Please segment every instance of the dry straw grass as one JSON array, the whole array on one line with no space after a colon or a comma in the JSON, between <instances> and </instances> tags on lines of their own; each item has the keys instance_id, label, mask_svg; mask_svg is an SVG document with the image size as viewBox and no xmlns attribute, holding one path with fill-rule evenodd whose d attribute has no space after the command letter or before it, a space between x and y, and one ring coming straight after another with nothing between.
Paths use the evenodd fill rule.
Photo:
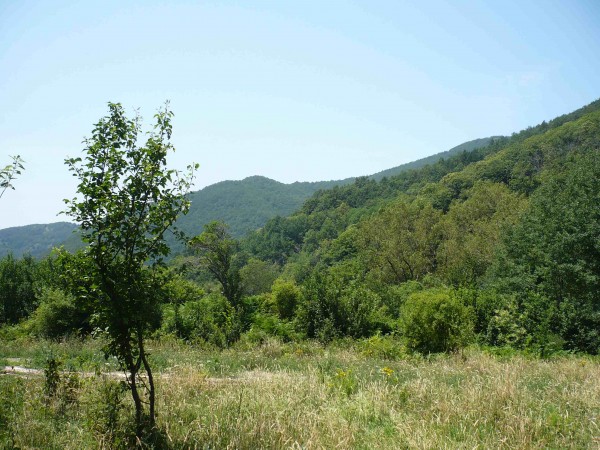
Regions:
<instances>
[{"instance_id":1,"label":"dry straw grass","mask_svg":"<svg viewBox=\"0 0 600 450\"><path fill-rule=\"evenodd\" d=\"M476 351L461 355L424 359L389 361L367 358L352 350L327 350L307 353L272 343L258 350L197 353L195 363L185 356L186 363L164 370L159 382L158 422L164 434L164 445L173 448L228 448L235 449L280 448L342 449L351 448L432 448L599 448L600 366L597 360L572 357L543 361L517 356L504 360ZM19 380L23 387L23 403L12 418L13 444L21 448L99 448L126 445L114 437L127 426L127 415L122 411L115 431L93 425L102 413L99 404L98 386L111 380L81 379L73 403L60 405L59 399L49 406L42 399L42 379ZM6 377L1 380L6 390Z\"/></svg>"}]
</instances>

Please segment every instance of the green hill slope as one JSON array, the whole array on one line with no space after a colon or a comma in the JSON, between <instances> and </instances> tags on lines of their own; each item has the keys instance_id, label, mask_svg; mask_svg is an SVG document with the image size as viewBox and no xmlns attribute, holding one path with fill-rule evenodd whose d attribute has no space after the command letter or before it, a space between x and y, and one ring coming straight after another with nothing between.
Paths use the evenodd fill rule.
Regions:
<instances>
[{"instance_id":1,"label":"green hill slope","mask_svg":"<svg viewBox=\"0 0 600 450\"><path fill-rule=\"evenodd\" d=\"M448 158L457 154L464 152L470 152L476 149L488 146L494 139L500 138L497 136L477 139L463 143L444 152L439 153L408 163L373 174L369 178L380 180L385 177L391 177L399 174L405 171L416 169L435 163L442 159Z\"/></svg>"},{"instance_id":2,"label":"green hill slope","mask_svg":"<svg viewBox=\"0 0 600 450\"><path fill-rule=\"evenodd\" d=\"M0 258L11 252L16 258L26 254L36 257L46 256L53 247L71 238L77 227L74 223L63 222L47 224L39 224L8 228L0 230Z\"/></svg>"},{"instance_id":3,"label":"green hill slope","mask_svg":"<svg viewBox=\"0 0 600 450\"><path fill-rule=\"evenodd\" d=\"M261 176L252 176L241 180L220 182L190 194L191 206L189 213L178 220L177 226L188 235L193 236L200 233L204 225L217 219L227 223L233 236L240 237L265 225L269 219L278 216L287 216L300 208L306 200L319 191L326 191L335 186L342 186L354 183L357 178L353 177L341 180L314 182L298 182L286 184ZM53 246L64 245L70 252L81 246L77 235L71 233L72 227L67 229L64 224L48 224L13 228L0 231L0 236L7 236L0 241L0 256L11 252L16 256L27 253L37 257L47 254ZM450 150L373 174L369 178L376 180L392 176L430 164L459 153L468 152L488 145L495 138L483 138L464 143ZM184 248L170 235L168 239L175 254Z\"/></svg>"},{"instance_id":4,"label":"green hill slope","mask_svg":"<svg viewBox=\"0 0 600 450\"><path fill-rule=\"evenodd\" d=\"M178 220L177 227L188 234L196 234L200 232L204 224L218 219L228 224L233 235L239 237L264 225L267 220L277 215L289 215L294 211L309 197L319 189L326 189L346 181L300 182L286 184L261 176L252 176L239 181L225 181L214 184L190 194L191 206L189 213Z\"/></svg>"},{"instance_id":5,"label":"green hill slope","mask_svg":"<svg viewBox=\"0 0 600 450\"><path fill-rule=\"evenodd\" d=\"M246 242L249 252L261 258L281 263L294 254L302 251L313 252L324 242L334 240L349 226L378 211L381 207L403 195L411 197L420 196L428 199L437 208L445 213L453 202L462 198L467 190L480 180L505 184L512 190L521 194L530 195L540 183L543 170L552 167L560 167L571 153L597 148L599 137L595 126L600 110L600 99L573 112L506 137L490 138L485 147L477 147L470 151L460 151L447 158L440 158L434 163L415 169L402 171L397 175L376 180L368 177L358 178L351 184L318 191L302 205L300 209L288 217L271 219L260 231L250 236Z\"/></svg>"}]
</instances>

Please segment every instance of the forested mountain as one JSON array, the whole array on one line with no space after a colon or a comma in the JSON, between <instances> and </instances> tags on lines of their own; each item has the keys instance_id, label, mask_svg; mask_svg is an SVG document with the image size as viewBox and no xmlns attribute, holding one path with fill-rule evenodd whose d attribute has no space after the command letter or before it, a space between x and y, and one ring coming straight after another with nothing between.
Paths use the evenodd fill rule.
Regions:
<instances>
[{"instance_id":1,"label":"forested mountain","mask_svg":"<svg viewBox=\"0 0 600 450\"><path fill-rule=\"evenodd\" d=\"M189 213L178 220L177 227L191 237L200 233L204 225L215 220L223 221L228 224L229 230L234 237L240 237L265 225L268 220L277 216L287 216L301 207L303 203L317 191L350 184L356 181L354 177L341 180L314 182L298 182L286 184L261 176L251 176L242 180L218 182L190 194L191 206ZM35 225L0 230L0 257L10 252L17 256L29 254L35 257L45 256L54 246L64 245L69 251L79 248L80 242L76 234L71 233L73 227L67 227L64 222L55 224ZM376 180L429 164L458 153L465 152L488 145L493 138L483 138L464 143L450 150L380 172L369 177ZM175 254L183 250L182 244L177 242L173 236L169 236L169 242Z\"/></svg>"},{"instance_id":2,"label":"forested mountain","mask_svg":"<svg viewBox=\"0 0 600 450\"><path fill-rule=\"evenodd\" d=\"M298 182L286 184L261 176L252 176L238 181L224 181L208 186L201 190L194 192L190 195L191 207L187 215L180 217L177 223L178 228L193 236L201 231L203 225L215 220L225 221L229 226L232 235L239 237L264 225L267 220L277 215L287 216L300 207L304 201L319 189L327 189L341 183L346 183L351 181Z\"/></svg>"},{"instance_id":3,"label":"forested mountain","mask_svg":"<svg viewBox=\"0 0 600 450\"><path fill-rule=\"evenodd\" d=\"M402 172L423 167L427 165L436 163L441 159L447 158L463 152L470 152L479 148L485 147L491 143L493 139L498 139L499 135L495 137L490 137L477 139L469 141L454 147L447 151L439 153L411 162L373 174L369 178L380 180L385 177L389 177L397 175Z\"/></svg>"},{"instance_id":4,"label":"forested mountain","mask_svg":"<svg viewBox=\"0 0 600 450\"><path fill-rule=\"evenodd\" d=\"M247 233L262 227L270 229L284 217L296 211L302 212L293 215L288 222L296 223L309 213L329 210L344 204L353 210L350 222L356 222L362 215L401 193L413 194L429 183L438 183L446 174L457 173L470 164L526 139L543 133L598 109L599 100L574 112L514 134L510 137L489 137L466 142L447 151L389 169L366 177L350 178L335 181L282 183L260 176L254 176L238 181L223 181L189 194L192 204L189 214L178 219L177 226L189 236L193 236L201 232L204 225L214 220L219 220L228 224L233 237L242 237ZM79 244L77 236L72 233L73 225L64 223L25 226L0 230L0 256L11 252L16 256L28 253L36 257L46 255L54 246L63 245L73 251ZM456 195L457 184L465 183L464 177L474 177L495 178L488 172L501 169L496 166L513 164L502 159L491 159L485 164L468 170L483 171L479 174L452 175L441 184L432 184L426 188L437 192L433 202L446 208ZM182 251L182 245L170 238L170 243L175 253ZM298 246L297 236L291 240L283 239L289 248ZM309 242L314 242L316 230L309 233ZM339 223L336 228L345 227ZM326 226L330 227L331 217ZM519 170L529 170L524 166Z\"/></svg>"},{"instance_id":5,"label":"forested mountain","mask_svg":"<svg viewBox=\"0 0 600 450\"><path fill-rule=\"evenodd\" d=\"M470 323L482 343L536 348L543 353L550 347L598 353L600 349L600 124L600 100L574 112L506 137L492 138L488 146L457 154L429 165L376 181L367 177L357 178L353 184L316 192L298 211L287 217L276 217L242 243L247 254L281 267L283 277L304 287L304 303L298 317L309 337L323 338L342 335L358 337L397 329L410 341L411 332L420 333L444 314L439 308L469 308L474 322L464 316L460 323ZM414 347L429 352L433 347L418 347Z\"/></svg>"},{"instance_id":6,"label":"forested mountain","mask_svg":"<svg viewBox=\"0 0 600 450\"><path fill-rule=\"evenodd\" d=\"M10 253L17 257L27 254L37 257L45 256L56 246L70 238L77 227L74 224L66 222L58 222L49 224L37 224L18 227L13 227L0 230L0 257L4 256Z\"/></svg>"},{"instance_id":7,"label":"forested mountain","mask_svg":"<svg viewBox=\"0 0 600 450\"><path fill-rule=\"evenodd\" d=\"M274 261L281 261L301 247L306 246L313 249L319 242L334 239L349 226L402 195L425 198L441 211L446 212L453 201L464 199L466 191L479 181L489 181L504 184L513 191L522 194L531 194L541 182L543 169L560 168L568 156L579 151L593 149L598 140L594 127L600 108L600 99L580 109L507 137L490 138L487 146L461 152L420 168L404 171L395 176L383 177L379 182L370 177L359 177L351 184L318 191L302 205L298 211L286 218L277 217L267 222L264 228L250 237L248 241L251 251Z\"/></svg>"},{"instance_id":8,"label":"forested mountain","mask_svg":"<svg viewBox=\"0 0 600 450\"><path fill-rule=\"evenodd\" d=\"M297 183L285 202L272 194L281 184L261 177L219 184L194 194L197 209L181 227L190 234L196 234L189 253L176 258L155 272L156 300L163 306L154 326L164 333L226 347L247 333L246 338L259 340L271 335L287 340L310 338L326 342L340 337L401 339L405 349L424 353L455 350L469 344L522 349L544 355L554 351L600 352L600 100L584 108L506 137L490 138L486 146L459 152L428 165L379 179L360 177L347 184L317 190L318 184ZM71 269L73 264L85 272L86 255L63 252L55 258L41 260L5 258L0 265L1 320L14 324L33 314L30 327L37 333L52 335L90 329L88 313L74 303L85 287ZM239 240L221 220L203 227L202 221L227 218L228 211L291 208L312 190L313 194L288 216L262 217L266 224ZM201 209L224 203L218 214L197 216ZM71 314L58 331L49 326L66 311ZM261 223L238 221L236 235L242 227L258 227ZM55 290L41 291L40 286L50 286Z\"/></svg>"}]
</instances>

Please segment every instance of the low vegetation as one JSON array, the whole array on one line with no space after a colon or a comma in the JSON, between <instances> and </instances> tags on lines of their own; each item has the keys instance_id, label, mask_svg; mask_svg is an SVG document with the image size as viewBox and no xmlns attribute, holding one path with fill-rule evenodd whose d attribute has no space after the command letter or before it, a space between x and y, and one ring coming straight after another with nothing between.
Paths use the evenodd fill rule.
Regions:
<instances>
[{"instance_id":1,"label":"low vegetation","mask_svg":"<svg viewBox=\"0 0 600 450\"><path fill-rule=\"evenodd\" d=\"M325 346L311 342L286 344L272 338L257 346L242 342L225 351L203 349L175 341L149 342L159 393L157 425L162 432L146 445L165 448L589 448L598 445L600 404L599 360L593 358L566 356L544 360L512 351L499 354L470 349L455 354L430 357L410 356L396 341L381 337L351 342L341 341ZM38 341L2 348L2 361L49 368L40 355L53 355L59 363L54 391L47 392L48 375L0 376L0 416L3 444L20 448L113 448L132 445L132 410L119 378L96 357L96 342L69 342L58 344Z\"/></svg>"}]
</instances>

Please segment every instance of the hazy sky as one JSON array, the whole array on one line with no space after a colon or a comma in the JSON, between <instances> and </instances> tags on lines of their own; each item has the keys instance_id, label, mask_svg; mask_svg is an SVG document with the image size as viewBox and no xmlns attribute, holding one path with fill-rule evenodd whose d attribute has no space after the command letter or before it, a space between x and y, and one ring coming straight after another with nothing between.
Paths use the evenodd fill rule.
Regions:
<instances>
[{"instance_id":1,"label":"hazy sky","mask_svg":"<svg viewBox=\"0 0 600 450\"><path fill-rule=\"evenodd\" d=\"M26 171L0 201L0 227L67 220L57 214L63 207L62 198L74 196L75 182L63 162L65 157L78 155L93 124L107 111L106 102L121 102L129 112L139 107L148 124L157 108L168 98L175 113L174 137L177 153L170 158L173 167L183 168L192 160L201 164L196 189L225 179L241 179L257 173L283 182L327 180L369 174L448 149L467 140L513 132L573 110L600 97L600 1L578 1L342 1L326 0L115 2L0 1L0 167L9 162L8 155L20 154L26 161Z\"/></svg>"}]
</instances>

